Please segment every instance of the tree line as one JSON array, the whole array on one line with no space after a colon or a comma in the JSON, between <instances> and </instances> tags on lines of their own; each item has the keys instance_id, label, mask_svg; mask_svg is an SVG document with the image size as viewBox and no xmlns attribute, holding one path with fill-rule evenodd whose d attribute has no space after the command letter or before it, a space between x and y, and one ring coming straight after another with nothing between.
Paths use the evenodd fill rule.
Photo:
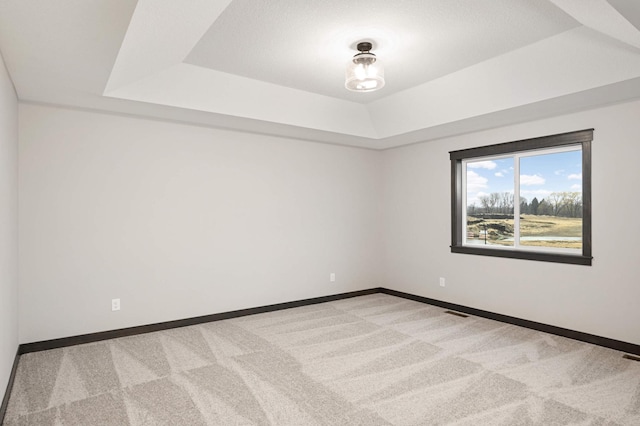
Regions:
<instances>
[{"instance_id":1,"label":"tree line","mask_svg":"<svg viewBox=\"0 0 640 426\"><path fill-rule=\"evenodd\" d=\"M545 215L577 218L582 217L582 196L581 192L553 192L546 198L539 200L536 196L529 202L525 197L520 197L520 214ZM514 194L509 192L496 193L479 196L480 205L473 204L467 207L467 215L482 214L514 214Z\"/></svg>"}]
</instances>

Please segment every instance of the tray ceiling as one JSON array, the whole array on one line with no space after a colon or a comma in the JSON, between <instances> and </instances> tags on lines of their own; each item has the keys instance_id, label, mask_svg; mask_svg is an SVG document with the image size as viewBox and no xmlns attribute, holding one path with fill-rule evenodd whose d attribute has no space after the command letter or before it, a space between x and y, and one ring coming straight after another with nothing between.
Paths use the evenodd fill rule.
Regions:
<instances>
[{"instance_id":1,"label":"tray ceiling","mask_svg":"<svg viewBox=\"0 0 640 426\"><path fill-rule=\"evenodd\" d=\"M306 1L196 0L185 2L170 0L48 0L3 0L0 4L0 48L21 100L116 112L309 140L382 149L640 97L640 6L633 0L444 0L367 1L315 0ZM344 69L355 52L355 43L365 40L373 42L374 52L384 64L387 83L381 91L355 94L344 89Z\"/></svg>"}]
</instances>

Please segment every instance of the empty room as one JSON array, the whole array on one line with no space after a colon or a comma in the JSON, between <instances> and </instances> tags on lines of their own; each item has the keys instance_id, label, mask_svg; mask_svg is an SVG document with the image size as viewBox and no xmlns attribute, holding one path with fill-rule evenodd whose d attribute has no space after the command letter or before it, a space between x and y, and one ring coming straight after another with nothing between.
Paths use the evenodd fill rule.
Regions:
<instances>
[{"instance_id":1,"label":"empty room","mask_svg":"<svg viewBox=\"0 0 640 426\"><path fill-rule=\"evenodd\" d=\"M640 157L640 2L633 0L271 0L0 0L0 425L640 425L640 226L634 219L640 212L638 165L626 161Z\"/></svg>"}]
</instances>

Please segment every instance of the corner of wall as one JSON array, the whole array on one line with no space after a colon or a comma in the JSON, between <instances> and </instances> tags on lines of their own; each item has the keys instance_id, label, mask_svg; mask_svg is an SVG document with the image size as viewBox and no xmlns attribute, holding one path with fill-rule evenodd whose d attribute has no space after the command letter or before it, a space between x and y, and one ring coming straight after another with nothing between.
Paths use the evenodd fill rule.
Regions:
<instances>
[{"instance_id":1,"label":"corner of wall","mask_svg":"<svg viewBox=\"0 0 640 426\"><path fill-rule=\"evenodd\" d=\"M3 59L0 53L0 231L0 287L0 348L0 389L5 389L9 381L15 359L18 346L18 193L18 99L14 85L8 72Z\"/></svg>"}]
</instances>

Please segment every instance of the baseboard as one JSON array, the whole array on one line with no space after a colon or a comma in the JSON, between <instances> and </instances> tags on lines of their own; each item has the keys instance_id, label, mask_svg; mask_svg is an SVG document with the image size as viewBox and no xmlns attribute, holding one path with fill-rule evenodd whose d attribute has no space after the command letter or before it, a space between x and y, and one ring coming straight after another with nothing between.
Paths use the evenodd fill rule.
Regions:
<instances>
[{"instance_id":1,"label":"baseboard","mask_svg":"<svg viewBox=\"0 0 640 426\"><path fill-rule=\"evenodd\" d=\"M18 355L26 353L47 350L123 337L222 320L304 306L377 293L382 293L416 301L468 314L553 334L633 354L640 355L640 345L630 343L527 320L456 304L379 287L369 289L270 305L183 319L94 333L49 340L23 344L18 347Z\"/></svg>"},{"instance_id":2,"label":"baseboard","mask_svg":"<svg viewBox=\"0 0 640 426\"><path fill-rule=\"evenodd\" d=\"M320 297L239 310L183 319L113 330L55 339L23 344L19 346L19 354L22 354L65 347L123 337L187 326L257 314L316 304L382 292L381 287Z\"/></svg>"},{"instance_id":3,"label":"baseboard","mask_svg":"<svg viewBox=\"0 0 640 426\"><path fill-rule=\"evenodd\" d=\"M15 377L20 356L26 353L52 349L158 331L262 313L322 303L360 296L381 293L416 301L450 310L490 319L597 345L640 356L640 345L630 343L536 322L456 304L379 287L364 290L270 305L190 318L107 331L19 345L0 410L0 425L4 419Z\"/></svg>"},{"instance_id":4,"label":"baseboard","mask_svg":"<svg viewBox=\"0 0 640 426\"><path fill-rule=\"evenodd\" d=\"M3 424L7 409L9 400L15 379L16 374L20 355L19 350L16 353L11 371L5 392L4 396L2 400L2 404L0 406L0 425Z\"/></svg>"},{"instance_id":5,"label":"baseboard","mask_svg":"<svg viewBox=\"0 0 640 426\"><path fill-rule=\"evenodd\" d=\"M593 344L636 355L640 355L640 345L617 340L572 330L537 322L482 310L465 306L442 301L389 289L381 288L380 292L386 294L424 303L467 314L486 318L523 327Z\"/></svg>"}]
</instances>

